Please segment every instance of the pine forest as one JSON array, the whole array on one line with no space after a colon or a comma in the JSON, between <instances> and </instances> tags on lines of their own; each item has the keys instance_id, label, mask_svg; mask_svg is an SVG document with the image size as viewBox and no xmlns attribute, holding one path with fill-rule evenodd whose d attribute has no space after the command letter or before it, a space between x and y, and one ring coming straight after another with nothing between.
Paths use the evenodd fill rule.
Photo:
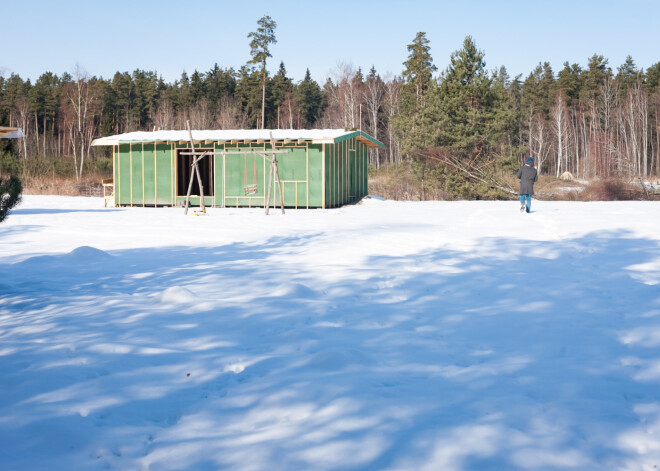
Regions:
<instances>
[{"instance_id":1,"label":"pine forest","mask_svg":"<svg viewBox=\"0 0 660 471\"><path fill-rule=\"evenodd\" d=\"M506 198L515 192L508 180L526 157L532 155L542 176L557 178L569 172L575 179L653 179L659 176L660 144L660 62L641 70L630 55L619 67L596 53L583 64L565 63L560 70L553 70L548 62L541 62L526 75L510 76L505 66L487 67L485 51L468 35L449 58L433 58L431 45L424 32L418 33L407 46L408 55L398 76L384 75L367 63L365 68L340 63L323 83L316 83L308 69L302 81L289 76L284 62L271 67L276 73L267 73L268 45L275 42L275 23L265 16L251 35L252 59L238 69L215 64L207 71L182 72L179 79L170 84L154 71L116 72L112 78L94 77L81 66L59 75L47 70L33 82L16 74L0 77L0 125L22 127L26 138L0 143L0 174L19 174L27 183L37 176L63 176L79 182L87 175L111 174L110 151L89 146L96 137L141 130L184 129L188 120L193 129L306 128L361 129L385 144L385 149L370 149L369 164L374 176L389 172L422 187L416 198Z\"/></svg>"}]
</instances>

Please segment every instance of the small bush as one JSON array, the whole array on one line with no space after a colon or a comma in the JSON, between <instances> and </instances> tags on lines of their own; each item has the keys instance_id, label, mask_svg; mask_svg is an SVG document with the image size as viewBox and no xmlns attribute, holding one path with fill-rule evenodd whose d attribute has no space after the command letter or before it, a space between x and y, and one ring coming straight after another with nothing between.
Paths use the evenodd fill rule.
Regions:
<instances>
[{"instance_id":1,"label":"small bush","mask_svg":"<svg viewBox=\"0 0 660 471\"><path fill-rule=\"evenodd\" d=\"M0 179L0 222L4 221L7 218L9 211L19 203L21 199L22 185L20 180L16 176L12 176L6 179Z\"/></svg>"},{"instance_id":2,"label":"small bush","mask_svg":"<svg viewBox=\"0 0 660 471\"><path fill-rule=\"evenodd\" d=\"M640 199L646 198L641 188L631 185L620 179L610 178L609 179L595 180L591 182L583 192L581 192L581 196L584 201L620 201Z\"/></svg>"}]
</instances>

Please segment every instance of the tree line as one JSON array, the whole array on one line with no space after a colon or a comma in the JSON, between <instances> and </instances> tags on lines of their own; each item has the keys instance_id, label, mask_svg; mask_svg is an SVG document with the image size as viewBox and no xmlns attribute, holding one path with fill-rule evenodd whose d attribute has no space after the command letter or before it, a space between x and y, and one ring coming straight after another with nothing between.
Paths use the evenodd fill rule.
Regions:
<instances>
[{"instance_id":1,"label":"tree line","mask_svg":"<svg viewBox=\"0 0 660 471\"><path fill-rule=\"evenodd\" d=\"M382 76L373 66L367 71L341 63L322 85L312 79L309 69L300 82L290 78L283 62L272 76L267 72L268 46L275 42L275 23L268 17L263 17L256 32L250 34L252 59L238 69L216 65L205 72L182 73L180 78L169 84L154 71L118 72L110 79L88 75L79 65L68 74L43 73L33 83L15 74L0 78L0 125L21 126L26 136L14 145L23 162L39 156L55 159L73 159L77 177L81 176L87 162L98 157L90 144L95 137L139 130L184 129L187 119L195 129L292 128L333 128L360 129L385 143L386 148L371 150L369 162L376 169L389 164L409 164L410 171L445 187L449 193L466 196L492 191L504 191L497 176L509 171L528 155L534 156L541 173L556 176L568 171L578 178L618 176L645 178L658 175L660 148L660 62L644 70L637 67L631 56L614 71L605 57L594 53L585 66L567 63L556 73L547 62L541 62L526 76L510 77L505 67L486 69L485 54L468 35L459 49L450 55L448 66L438 72L426 34L420 31L408 46L408 56L399 75Z\"/></svg>"}]
</instances>

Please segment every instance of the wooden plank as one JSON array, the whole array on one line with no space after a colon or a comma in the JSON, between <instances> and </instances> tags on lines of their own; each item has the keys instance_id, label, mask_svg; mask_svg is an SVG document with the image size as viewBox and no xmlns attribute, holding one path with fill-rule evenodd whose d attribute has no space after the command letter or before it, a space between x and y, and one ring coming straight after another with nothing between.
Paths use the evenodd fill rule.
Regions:
<instances>
[{"instance_id":1,"label":"wooden plank","mask_svg":"<svg viewBox=\"0 0 660 471\"><path fill-rule=\"evenodd\" d=\"M144 176L145 172L144 157L144 141L142 144L141 154L142 162L142 169L141 173L142 179L142 206L145 207L145 187Z\"/></svg>"},{"instance_id":2,"label":"wooden plank","mask_svg":"<svg viewBox=\"0 0 660 471\"><path fill-rule=\"evenodd\" d=\"M132 146L133 145L129 144L129 152L130 174L130 206L133 206L133 167L132 150Z\"/></svg>"},{"instance_id":3,"label":"wooden plank","mask_svg":"<svg viewBox=\"0 0 660 471\"><path fill-rule=\"evenodd\" d=\"M154 145L154 198L155 196L154 203L154 207L157 207L158 201L158 176L157 155L157 143L154 142L153 147Z\"/></svg>"},{"instance_id":4,"label":"wooden plank","mask_svg":"<svg viewBox=\"0 0 660 471\"><path fill-rule=\"evenodd\" d=\"M321 203L322 209L326 209L326 160L326 144L321 144L322 152L322 161L321 165L322 167L321 178L322 178L321 182L322 196L321 195L322 200Z\"/></svg>"},{"instance_id":5,"label":"wooden plank","mask_svg":"<svg viewBox=\"0 0 660 471\"><path fill-rule=\"evenodd\" d=\"M204 153L201 157L193 156L192 168L191 172L189 185L187 194L185 207L184 214L187 214L189 205L190 196L192 188L193 182L193 177L196 175L200 192L200 205L203 213L205 212L204 191L202 182L201 177L198 166L198 160L204 156ZM188 120L187 123L188 131L190 139L190 143L193 153L195 152L194 142L189 122Z\"/></svg>"}]
</instances>

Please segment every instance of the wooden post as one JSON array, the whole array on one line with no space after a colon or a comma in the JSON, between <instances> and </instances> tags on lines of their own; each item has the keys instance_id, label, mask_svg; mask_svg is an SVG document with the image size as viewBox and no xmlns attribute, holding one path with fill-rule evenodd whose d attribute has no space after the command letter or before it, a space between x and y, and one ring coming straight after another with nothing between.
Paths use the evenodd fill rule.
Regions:
<instances>
[{"instance_id":1,"label":"wooden post","mask_svg":"<svg viewBox=\"0 0 660 471\"><path fill-rule=\"evenodd\" d=\"M273 151L272 158L272 164L274 168L274 172L276 177L280 192L280 201L282 214L285 214L284 205L283 190L282 185L279 174L277 159L275 151L275 141L272 135L272 131L269 132L271 141L271 150Z\"/></svg>"},{"instance_id":2,"label":"wooden post","mask_svg":"<svg viewBox=\"0 0 660 471\"><path fill-rule=\"evenodd\" d=\"M272 160L271 162L269 171L268 184L268 189L265 207L265 214L268 215L269 213L270 199L271 195L272 183L274 175L273 171L274 167Z\"/></svg>"},{"instance_id":3,"label":"wooden post","mask_svg":"<svg viewBox=\"0 0 660 471\"><path fill-rule=\"evenodd\" d=\"M192 189L193 179L196 175L200 191L200 205L202 209L202 212L205 212L204 191L202 183L201 177L198 166L198 161L207 154L203 154L198 157L195 150L194 143L190 126L189 120L187 120L187 125L192 153L193 160L192 167L186 201L185 207L184 214L187 214L188 210L191 191Z\"/></svg>"},{"instance_id":4,"label":"wooden post","mask_svg":"<svg viewBox=\"0 0 660 471\"><path fill-rule=\"evenodd\" d=\"M285 214L284 204L283 189L279 174L277 159L275 155L273 155L273 162L274 170L279 188L280 194L280 202L282 214Z\"/></svg>"}]
</instances>

